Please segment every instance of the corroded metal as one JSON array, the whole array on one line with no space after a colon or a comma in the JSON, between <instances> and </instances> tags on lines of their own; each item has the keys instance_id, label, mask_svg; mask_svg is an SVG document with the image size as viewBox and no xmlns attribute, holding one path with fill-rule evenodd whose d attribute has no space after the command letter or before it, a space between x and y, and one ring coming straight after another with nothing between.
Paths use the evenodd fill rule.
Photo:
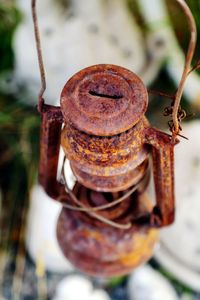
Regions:
<instances>
[{"instance_id":1,"label":"corroded metal","mask_svg":"<svg viewBox=\"0 0 200 300\"><path fill-rule=\"evenodd\" d=\"M147 161L149 153L148 145L144 145L144 130L149 124L144 116L134 127L120 134L107 137L93 136L78 130L70 124L66 122L61 137L61 143L66 155L70 161L72 169L79 182L86 186L95 190L107 192L114 192L126 189L139 181L144 175L148 164Z\"/></svg>"},{"instance_id":2,"label":"corroded metal","mask_svg":"<svg viewBox=\"0 0 200 300\"><path fill-rule=\"evenodd\" d=\"M145 173L147 165L145 161L148 157L148 147L144 145L144 128L148 127L148 122L144 116L146 109L148 100L147 91L141 80L133 73L121 67L110 65L98 65L84 69L73 76L66 84L61 94L61 108L64 116L65 126L62 132L61 143L66 155L70 161L72 169L78 181L89 188L100 191L109 192L114 192L126 189L133 185L143 177Z\"/></svg>"},{"instance_id":3,"label":"corroded metal","mask_svg":"<svg viewBox=\"0 0 200 300\"><path fill-rule=\"evenodd\" d=\"M57 235L60 246L65 256L81 271L93 276L102 276L111 277L126 274L134 268L148 260L151 256L158 237L158 233L156 229L152 229L146 224L139 220L149 214L152 208L152 204L144 193L141 194L135 193L117 208L104 212L113 220L118 220L122 222L132 221L132 225L130 229L126 230L121 230L104 225L83 213L71 211L63 209L60 215L57 226ZM113 195L109 193L102 193L91 191L84 187L77 184L73 192L84 202L86 202L93 206L110 201L112 201Z\"/></svg>"},{"instance_id":4,"label":"corroded metal","mask_svg":"<svg viewBox=\"0 0 200 300\"><path fill-rule=\"evenodd\" d=\"M87 187L97 191L108 192L116 192L124 190L137 183L145 174L148 165L147 161L152 147L154 174L157 204L154 209L152 214L151 223L160 226L169 224L173 222L174 214L174 189L173 166L173 151L174 145L168 135L159 131L155 128L151 128L147 120L144 116L148 101L148 96L145 87L139 78L133 73L121 67L110 65L97 65L83 70L74 75L67 83L64 88L61 95L61 108L63 112L65 126L62 131L61 138L61 143L64 151L71 164L72 169L78 181ZM128 114L132 111L132 117ZM121 104L118 107L118 100ZM115 124L113 129L112 122Z\"/></svg>"},{"instance_id":5,"label":"corroded metal","mask_svg":"<svg viewBox=\"0 0 200 300\"><path fill-rule=\"evenodd\" d=\"M89 134L100 136L109 136L123 132L133 127L140 119L145 112L147 107L147 91L143 83L139 77L127 69L118 66L110 65L97 65L83 69L72 77L66 84L61 94L61 107L65 121L66 122L71 122L76 128Z\"/></svg>"},{"instance_id":6,"label":"corroded metal","mask_svg":"<svg viewBox=\"0 0 200 300\"><path fill-rule=\"evenodd\" d=\"M144 115L147 107L148 99L147 91L141 80L133 73L121 67L110 65L97 65L83 70L74 75L66 84L61 95L61 108L44 105L42 116L40 173L40 182L48 194L55 199L65 199L66 203L79 207L80 203L89 209L93 209L98 206L109 202L113 202L135 186L138 190L124 201L112 207L95 212L100 218L87 211L71 211L64 208L59 218L57 232L59 243L64 254L79 268L87 273L97 276L113 276L127 273L139 264L145 261L151 256L157 235L156 230L152 227L161 227L171 224L174 219L174 191L173 156L174 143L170 136L150 126ZM70 191L66 192L64 187L56 180L59 149L61 145L69 161L73 172L78 182L73 191L79 202L75 201L71 196ZM145 195L146 181L149 170L149 157L152 153L152 160L156 197L156 204L151 206ZM123 224L130 223L130 229L121 229L110 226L115 223ZM102 218L110 220L110 224L102 222Z\"/></svg>"},{"instance_id":7,"label":"corroded metal","mask_svg":"<svg viewBox=\"0 0 200 300\"><path fill-rule=\"evenodd\" d=\"M57 175L58 159L60 147L60 139L61 129L63 121L63 117L61 111L59 107L54 107L49 105L45 105L42 114L41 132L40 147L40 153L39 176L39 181L41 185L42 185L49 196L55 199L59 197L60 194L64 187L57 181Z\"/></svg>"}]
</instances>

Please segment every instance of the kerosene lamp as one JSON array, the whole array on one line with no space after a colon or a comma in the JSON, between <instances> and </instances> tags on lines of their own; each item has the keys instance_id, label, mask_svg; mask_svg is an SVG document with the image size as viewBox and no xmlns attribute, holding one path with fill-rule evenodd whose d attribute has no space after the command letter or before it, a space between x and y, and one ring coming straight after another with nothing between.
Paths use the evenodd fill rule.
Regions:
<instances>
[{"instance_id":1,"label":"kerosene lamp","mask_svg":"<svg viewBox=\"0 0 200 300\"><path fill-rule=\"evenodd\" d=\"M174 220L174 149L177 139L151 126L145 116L148 103L148 95L147 90L142 81L136 74L122 67L108 64L100 64L83 69L69 79L62 90L60 100L60 108L45 104L42 96L45 88L45 80L38 30L36 25L35 0L32 0L35 31L41 75L43 85L40 93L38 109L42 116L40 152L39 180L48 195L62 203L63 208L58 220L57 231L58 242L65 256L80 270L94 276L115 276L125 274L151 257L157 238L157 228L171 224ZM68 160L74 175L77 180L73 190L69 189L63 166L60 182L57 178L58 161L60 147L64 150L65 160ZM145 192L149 179L151 167L153 168L156 202L152 203Z\"/></svg>"}]
</instances>

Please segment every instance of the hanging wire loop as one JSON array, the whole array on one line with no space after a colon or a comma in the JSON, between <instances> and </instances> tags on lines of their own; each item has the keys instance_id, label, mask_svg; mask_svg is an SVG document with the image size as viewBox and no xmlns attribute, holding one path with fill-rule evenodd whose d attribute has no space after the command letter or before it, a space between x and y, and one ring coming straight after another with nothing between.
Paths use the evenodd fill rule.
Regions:
<instances>
[{"instance_id":1,"label":"hanging wire loop","mask_svg":"<svg viewBox=\"0 0 200 300\"><path fill-rule=\"evenodd\" d=\"M34 31L36 44L38 60L40 73L41 83L41 88L38 97L38 106L37 106L39 113L42 113L44 104L44 100L43 96L46 89L46 79L44 65L42 53L41 43L40 38L40 34L38 24L37 14L36 7L36 0L32 0L31 4L32 6L32 15L34 27Z\"/></svg>"},{"instance_id":2,"label":"hanging wire loop","mask_svg":"<svg viewBox=\"0 0 200 300\"><path fill-rule=\"evenodd\" d=\"M181 121L185 116L180 106L181 99L183 92L185 83L188 75L189 75L190 71L190 67L194 54L196 46L197 37L197 33L196 24L192 13L190 9L184 0L176 0L182 8L187 19L190 31L190 40L188 48L183 71L179 86L175 95L175 99L173 104L172 115L172 124L173 122L171 129L174 140L175 139L181 129L180 123Z\"/></svg>"}]
</instances>

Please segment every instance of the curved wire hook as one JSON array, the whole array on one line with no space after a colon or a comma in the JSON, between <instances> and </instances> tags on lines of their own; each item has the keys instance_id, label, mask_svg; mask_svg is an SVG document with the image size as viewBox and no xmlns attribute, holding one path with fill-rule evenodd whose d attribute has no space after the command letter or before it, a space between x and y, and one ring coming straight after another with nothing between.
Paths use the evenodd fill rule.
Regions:
<instances>
[{"instance_id":1,"label":"curved wire hook","mask_svg":"<svg viewBox=\"0 0 200 300\"><path fill-rule=\"evenodd\" d=\"M44 100L43 96L46 89L46 81L44 65L42 53L41 43L40 39L40 35L38 25L37 13L36 8L36 0L32 0L31 4L32 6L32 15L34 27L34 31L36 44L38 60L40 73L41 83L41 88L38 97L38 104L37 108L39 113L42 113L43 108L44 104Z\"/></svg>"},{"instance_id":2,"label":"curved wire hook","mask_svg":"<svg viewBox=\"0 0 200 300\"><path fill-rule=\"evenodd\" d=\"M177 91L175 95L175 99L174 101L172 115L173 125L173 129L172 133L174 139L178 134L180 130L179 122L178 117L179 110L181 98L183 93L184 87L185 82L190 71L190 67L196 46L197 37L197 33L196 24L192 13L190 9L184 0L176 0L182 8L187 19L189 26L191 34L190 36L190 40L186 57L183 71L180 83L178 87Z\"/></svg>"}]
</instances>

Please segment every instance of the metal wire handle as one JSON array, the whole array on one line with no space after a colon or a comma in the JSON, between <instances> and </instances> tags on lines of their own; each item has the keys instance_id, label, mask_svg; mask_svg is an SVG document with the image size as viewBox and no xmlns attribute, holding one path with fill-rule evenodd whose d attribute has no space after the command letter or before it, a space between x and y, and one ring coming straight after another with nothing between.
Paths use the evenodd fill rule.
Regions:
<instances>
[{"instance_id":1,"label":"metal wire handle","mask_svg":"<svg viewBox=\"0 0 200 300\"><path fill-rule=\"evenodd\" d=\"M190 30L190 40L189 44L185 61L185 65L183 71L182 77L176 93L174 102L173 107L172 117L173 123L173 128L172 132L175 138L178 134L181 129L180 126L180 122L179 117L182 112L180 108L181 97L182 97L184 86L190 70L190 66L193 58L195 49L196 47L197 33L196 24L194 18L190 9L184 0L176 0L182 8L187 19Z\"/></svg>"},{"instance_id":2,"label":"metal wire handle","mask_svg":"<svg viewBox=\"0 0 200 300\"><path fill-rule=\"evenodd\" d=\"M38 59L40 74L41 84L41 88L38 97L38 106L37 106L39 114L40 113L42 113L43 108L44 104L44 100L43 96L46 89L46 80L45 71L42 53L41 43L39 30L38 23L36 7L36 0L32 0L32 15L34 27L34 31L36 44Z\"/></svg>"}]
</instances>

